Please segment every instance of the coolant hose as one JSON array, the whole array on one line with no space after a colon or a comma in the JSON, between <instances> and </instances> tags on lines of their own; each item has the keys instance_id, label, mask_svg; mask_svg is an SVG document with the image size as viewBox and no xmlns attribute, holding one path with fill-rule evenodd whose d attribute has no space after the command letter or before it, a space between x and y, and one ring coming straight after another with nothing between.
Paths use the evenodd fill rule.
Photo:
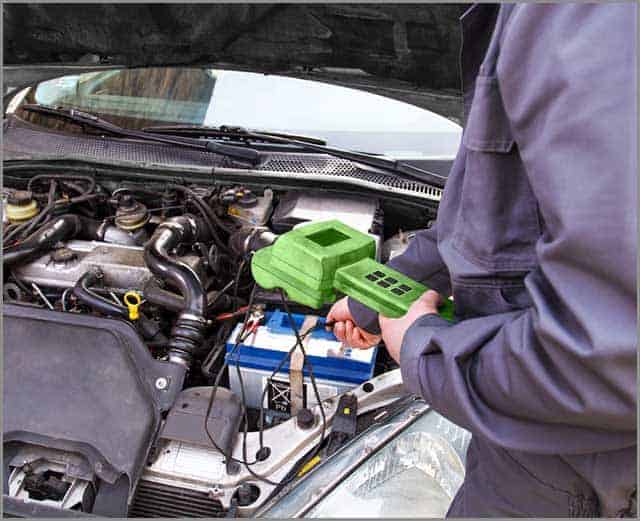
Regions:
<instances>
[{"instance_id":1,"label":"coolant hose","mask_svg":"<svg viewBox=\"0 0 640 521\"><path fill-rule=\"evenodd\" d=\"M177 320L172 330L169 345L169 360L189 367L194 353L204 341L206 298L206 293L200 279L191 267L170 256L170 252L180 244L186 244L209 239L205 226L193 216L187 214L171 218L160 224L145 247L144 254L145 263L152 273L162 280L168 280L179 290L184 300Z\"/></svg>"},{"instance_id":2,"label":"coolant hose","mask_svg":"<svg viewBox=\"0 0 640 521\"><path fill-rule=\"evenodd\" d=\"M97 239L99 222L73 214L65 214L50 221L19 244L12 246L3 251L3 265L9 266L19 262L27 262L42 255L47 251L52 249L59 241L66 241L78 237L89 239Z\"/></svg>"},{"instance_id":3,"label":"coolant hose","mask_svg":"<svg viewBox=\"0 0 640 521\"><path fill-rule=\"evenodd\" d=\"M119 318L129 318L129 312L127 308L121 305L116 304L98 295L90 290L90 286L94 286L101 278L100 270L90 270L80 277L73 288L73 295L79 300L91 308L109 316L121 317Z\"/></svg>"}]
</instances>

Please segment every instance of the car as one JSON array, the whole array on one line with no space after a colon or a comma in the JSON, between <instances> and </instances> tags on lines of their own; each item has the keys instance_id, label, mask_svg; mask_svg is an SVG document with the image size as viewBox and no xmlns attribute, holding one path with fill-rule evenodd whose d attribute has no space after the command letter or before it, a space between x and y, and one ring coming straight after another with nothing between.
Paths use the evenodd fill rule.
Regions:
<instances>
[{"instance_id":1,"label":"car","mask_svg":"<svg viewBox=\"0 0 640 521\"><path fill-rule=\"evenodd\" d=\"M252 254L294 229L335 218L373 239L376 259L383 263L406 249L415 230L428 227L436 215L447 173L460 141L461 127L450 119L396 99L320 81L231 69L187 66L153 66L72 72L16 89L6 95L3 128L3 382L4 512L15 516L102 515L138 517L328 517L443 516L464 477L464 460L471 435L404 390L399 370L383 348L359 351L340 344L324 323L328 305L313 309L256 285L251 271Z\"/></svg>"}]
</instances>

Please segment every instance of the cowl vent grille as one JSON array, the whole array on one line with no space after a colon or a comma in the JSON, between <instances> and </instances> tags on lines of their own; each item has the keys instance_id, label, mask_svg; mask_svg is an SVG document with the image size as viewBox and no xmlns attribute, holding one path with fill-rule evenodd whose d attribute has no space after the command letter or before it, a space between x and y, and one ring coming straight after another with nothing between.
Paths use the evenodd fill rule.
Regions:
<instances>
[{"instance_id":1,"label":"cowl vent grille","mask_svg":"<svg viewBox=\"0 0 640 521\"><path fill-rule=\"evenodd\" d=\"M38 127L15 118L10 118L4 133L3 153L5 159L41 158L70 159L101 161L128 161L146 164L226 168L247 168L226 157L204 151L119 139L71 134L52 131L43 131ZM437 202L441 198L442 190L422 182L401 179L391 174L360 168L356 163L322 154L266 153L266 159L252 170L258 170L263 178L300 179L317 182L330 181L411 196Z\"/></svg>"},{"instance_id":2,"label":"cowl vent grille","mask_svg":"<svg viewBox=\"0 0 640 521\"><path fill-rule=\"evenodd\" d=\"M327 157L323 155L277 154L272 154L258 169L264 171L269 171L281 173L290 173L293 177L297 174L305 174L346 178L350 178L373 185L378 185L397 190L423 195L432 200L439 200L442 194L442 190L420 182L405 180L389 174L362 169L352 162L343 159Z\"/></svg>"}]
</instances>

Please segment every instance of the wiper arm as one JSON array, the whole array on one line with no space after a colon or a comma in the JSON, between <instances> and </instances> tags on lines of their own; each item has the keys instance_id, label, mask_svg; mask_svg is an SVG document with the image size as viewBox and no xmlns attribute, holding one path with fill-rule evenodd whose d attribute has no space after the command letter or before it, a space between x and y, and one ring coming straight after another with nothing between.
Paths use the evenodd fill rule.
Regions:
<instances>
[{"instance_id":1,"label":"wiper arm","mask_svg":"<svg viewBox=\"0 0 640 521\"><path fill-rule=\"evenodd\" d=\"M33 112L64 119L112 134L123 137L196 149L218 154L248 162L254 165L260 161L261 155L257 150L251 148L228 145L206 140L164 136L148 132L124 128L102 119L90 113L74 109L55 108L37 104L24 104L21 108L26 111Z\"/></svg>"},{"instance_id":2,"label":"wiper arm","mask_svg":"<svg viewBox=\"0 0 640 521\"><path fill-rule=\"evenodd\" d=\"M146 132L179 133L186 132L214 137L236 137L243 139L265 141L276 144L293 145L304 150L322 153L391 172L421 182L426 182L441 188L445 185L446 177L403 162L369 154L344 150L326 146L324 142L318 143L312 138L298 139L294 137L276 133L268 133L244 129L243 127L222 126L217 128L211 127L185 126L146 127Z\"/></svg>"},{"instance_id":3,"label":"wiper arm","mask_svg":"<svg viewBox=\"0 0 640 521\"><path fill-rule=\"evenodd\" d=\"M155 126L143 127L143 131L163 134L196 135L201 136L227 138L243 140L250 139L258 134L265 136L259 141L276 142L271 138L284 138L296 140L319 145L326 145L326 141L315 137L268 131L254 130L249 130L239 126L231 126L225 125L218 127L212 127L196 125L159 125Z\"/></svg>"}]
</instances>

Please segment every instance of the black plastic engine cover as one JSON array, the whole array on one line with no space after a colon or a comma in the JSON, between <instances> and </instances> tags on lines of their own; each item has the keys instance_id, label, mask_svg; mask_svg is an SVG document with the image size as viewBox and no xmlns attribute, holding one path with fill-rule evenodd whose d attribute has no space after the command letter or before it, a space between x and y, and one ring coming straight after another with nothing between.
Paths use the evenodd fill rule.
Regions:
<instances>
[{"instance_id":1,"label":"black plastic engine cover","mask_svg":"<svg viewBox=\"0 0 640 521\"><path fill-rule=\"evenodd\" d=\"M79 453L86 457L98 477L111 485L126 476L131 491L143 468L147 455L159 429L160 412L169 408L183 386L184 368L180 365L155 361L133 327L124 321L77 314L57 312L16 305L4 305L3 441L5 445L20 442ZM165 377L170 385L164 390L156 389L155 382L158 377Z\"/></svg>"},{"instance_id":2,"label":"black plastic engine cover","mask_svg":"<svg viewBox=\"0 0 640 521\"><path fill-rule=\"evenodd\" d=\"M159 438L182 441L207 447L212 447L207 430L228 460L231 455L238 434L243 412L240 399L230 390L223 388L218 388L207 421L207 429L205 429L204 421L212 391L212 387L193 387L182 391L175 404L167 416Z\"/></svg>"}]
</instances>

